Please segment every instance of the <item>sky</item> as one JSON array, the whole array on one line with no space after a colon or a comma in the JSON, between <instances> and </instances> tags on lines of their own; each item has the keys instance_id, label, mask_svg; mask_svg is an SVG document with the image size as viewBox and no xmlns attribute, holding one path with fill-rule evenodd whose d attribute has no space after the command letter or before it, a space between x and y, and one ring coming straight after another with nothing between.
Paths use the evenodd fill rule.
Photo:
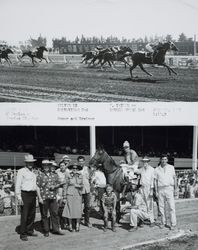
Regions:
<instances>
[{"instance_id":1,"label":"sky","mask_svg":"<svg viewBox=\"0 0 198 250\"><path fill-rule=\"evenodd\" d=\"M198 36L198 29L194 26L198 24L198 0L0 0L1 17L0 28L0 40L5 40L11 45L18 44L19 41L27 41L30 37L37 38L40 34L47 38L48 46L51 46L51 42L53 38L58 38L65 37L69 39L74 39L78 34L79 38L82 34L87 37L96 36L100 37L101 35L105 37L112 35L120 38L124 37L128 39L136 38L148 36L163 35L171 34L176 40L183 31L188 37L193 37L194 33Z\"/></svg>"}]
</instances>

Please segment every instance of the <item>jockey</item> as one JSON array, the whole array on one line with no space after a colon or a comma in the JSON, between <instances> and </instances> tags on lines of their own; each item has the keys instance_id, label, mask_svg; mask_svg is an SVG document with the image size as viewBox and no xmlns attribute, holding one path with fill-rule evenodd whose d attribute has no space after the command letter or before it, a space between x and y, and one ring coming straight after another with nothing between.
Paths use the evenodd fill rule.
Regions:
<instances>
[{"instance_id":1,"label":"jockey","mask_svg":"<svg viewBox=\"0 0 198 250\"><path fill-rule=\"evenodd\" d=\"M137 153L132 149L130 149L130 145L128 141L126 141L123 143L124 155L124 162L128 165L127 170L128 173L130 168L130 173L131 179L136 171L137 172L139 162Z\"/></svg>"},{"instance_id":2,"label":"jockey","mask_svg":"<svg viewBox=\"0 0 198 250\"><path fill-rule=\"evenodd\" d=\"M152 63L156 62L155 61L155 59L158 53L160 48L161 48L162 44L161 42L156 43L156 42L154 43L148 43L145 47L145 49L149 52L151 52L147 55L151 56Z\"/></svg>"}]
</instances>

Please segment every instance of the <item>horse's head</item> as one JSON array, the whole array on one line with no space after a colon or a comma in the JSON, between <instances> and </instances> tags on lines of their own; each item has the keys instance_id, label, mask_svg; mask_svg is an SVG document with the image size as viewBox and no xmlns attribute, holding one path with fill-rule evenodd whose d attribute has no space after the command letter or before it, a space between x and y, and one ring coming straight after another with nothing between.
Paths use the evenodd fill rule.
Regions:
<instances>
[{"instance_id":1,"label":"horse's head","mask_svg":"<svg viewBox=\"0 0 198 250\"><path fill-rule=\"evenodd\" d=\"M163 46L162 47L166 50L178 51L178 49L174 43L170 41L163 43Z\"/></svg>"},{"instance_id":2,"label":"horse's head","mask_svg":"<svg viewBox=\"0 0 198 250\"><path fill-rule=\"evenodd\" d=\"M94 168L99 164L102 164L103 166L103 168L107 174L109 174L113 172L118 168L120 168L111 157L112 156L109 156L103 147L98 147L97 150L94 155L91 159L89 163L90 166Z\"/></svg>"},{"instance_id":3,"label":"horse's head","mask_svg":"<svg viewBox=\"0 0 198 250\"><path fill-rule=\"evenodd\" d=\"M121 46L120 48L124 53L127 52L131 52L132 53L133 52L131 48L126 46Z\"/></svg>"},{"instance_id":4,"label":"horse's head","mask_svg":"<svg viewBox=\"0 0 198 250\"><path fill-rule=\"evenodd\" d=\"M48 51L46 47L44 46L40 46L40 47L36 49L39 51Z\"/></svg>"},{"instance_id":5,"label":"horse's head","mask_svg":"<svg viewBox=\"0 0 198 250\"><path fill-rule=\"evenodd\" d=\"M14 54L14 52L10 49L8 48L5 50L7 54Z\"/></svg>"},{"instance_id":6,"label":"horse's head","mask_svg":"<svg viewBox=\"0 0 198 250\"><path fill-rule=\"evenodd\" d=\"M170 49L170 50L177 51L178 51L178 49L174 43L170 41L168 41Z\"/></svg>"}]
</instances>

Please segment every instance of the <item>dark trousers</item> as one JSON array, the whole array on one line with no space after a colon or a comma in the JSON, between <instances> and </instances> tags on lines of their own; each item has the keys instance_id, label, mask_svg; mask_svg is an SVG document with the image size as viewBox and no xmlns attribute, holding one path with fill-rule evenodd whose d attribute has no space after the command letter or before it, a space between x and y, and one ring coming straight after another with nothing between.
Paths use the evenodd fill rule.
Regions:
<instances>
[{"instance_id":1,"label":"dark trousers","mask_svg":"<svg viewBox=\"0 0 198 250\"><path fill-rule=\"evenodd\" d=\"M34 191L22 191L21 194L22 199L23 203L23 206L21 206L21 217L20 234L22 235L26 235L29 233L33 233L34 229L34 223L36 211L36 192Z\"/></svg>"},{"instance_id":2,"label":"dark trousers","mask_svg":"<svg viewBox=\"0 0 198 250\"><path fill-rule=\"evenodd\" d=\"M49 223L48 218L48 210L50 214L51 224L52 222L52 228L53 232L58 232L59 230L59 226L58 209L58 205L56 200L54 199L47 199L43 201L43 205L42 218L44 232L47 233L50 231Z\"/></svg>"},{"instance_id":3,"label":"dark trousers","mask_svg":"<svg viewBox=\"0 0 198 250\"><path fill-rule=\"evenodd\" d=\"M90 193L84 193L86 194L82 194L82 196L84 203L84 218L85 224L89 223L90 213L90 197L91 199Z\"/></svg>"}]
</instances>

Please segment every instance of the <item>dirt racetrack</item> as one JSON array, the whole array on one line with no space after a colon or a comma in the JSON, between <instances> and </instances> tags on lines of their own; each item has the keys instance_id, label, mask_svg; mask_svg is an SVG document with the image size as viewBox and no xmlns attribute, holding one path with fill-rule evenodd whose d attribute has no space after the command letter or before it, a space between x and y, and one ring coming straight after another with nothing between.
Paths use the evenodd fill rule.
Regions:
<instances>
[{"instance_id":1,"label":"dirt racetrack","mask_svg":"<svg viewBox=\"0 0 198 250\"><path fill-rule=\"evenodd\" d=\"M56 64L52 62L48 64L42 63L32 67L30 63L24 63L14 64L9 67L6 63L0 66L0 102L9 102L63 102L78 101L89 102L94 101L98 102L115 101L191 101L198 101L198 69L176 69L178 76L169 76L166 68L148 67L148 71L153 74L153 78L148 76L138 69L134 69L134 75L139 76L133 82L130 78L129 69L124 69L124 65L117 65L118 72L108 67L103 72L99 67L91 68L86 65L80 63L80 61L71 61L66 64Z\"/></svg>"},{"instance_id":2,"label":"dirt racetrack","mask_svg":"<svg viewBox=\"0 0 198 250\"><path fill-rule=\"evenodd\" d=\"M127 249L131 249L130 246L150 240L158 240L167 237L173 237L179 233L177 232L171 231L167 228L161 229L157 226L151 228L147 225L130 234L125 227L118 225L116 234L109 230L105 234L102 229L103 221L98 219L90 218L94 228L90 229L83 226L82 225L80 233L65 231L65 236L58 236L50 234L50 238L46 238L38 231L38 237L29 238L29 242L22 242L15 231L15 229L19 223L19 217L15 216L12 217L0 217L0 249L3 250L46 250L59 250L64 249L71 250L75 249L84 250L104 250ZM176 203L177 221L179 230L190 230L193 232L198 232L198 198L193 200L183 200ZM175 240L173 246L171 241L167 241L164 248L157 246L153 248L143 248L145 249L165 249L196 250L198 241L197 237L188 237L184 236L178 240ZM134 249L142 249L141 247ZM39 218L37 215L37 222Z\"/></svg>"}]
</instances>

